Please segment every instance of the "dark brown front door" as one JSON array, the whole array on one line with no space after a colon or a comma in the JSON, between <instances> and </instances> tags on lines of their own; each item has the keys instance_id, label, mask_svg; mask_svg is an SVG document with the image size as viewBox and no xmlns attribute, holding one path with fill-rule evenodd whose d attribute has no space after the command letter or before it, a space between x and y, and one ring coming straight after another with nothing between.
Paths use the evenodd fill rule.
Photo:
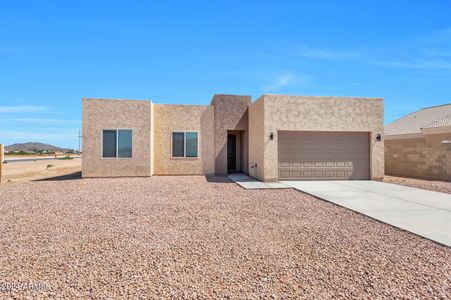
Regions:
<instances>
[{"instance_id":1,"label":"dark brown front door","mask_svg":"<svg viewBox=\"0 0 451 300\"><path fill-rule=\"evenodd\" d=\"M228 135L227 140L227 168L228 172L235 171L236 171L236 135Z\"/></svg>"}]
</instances>

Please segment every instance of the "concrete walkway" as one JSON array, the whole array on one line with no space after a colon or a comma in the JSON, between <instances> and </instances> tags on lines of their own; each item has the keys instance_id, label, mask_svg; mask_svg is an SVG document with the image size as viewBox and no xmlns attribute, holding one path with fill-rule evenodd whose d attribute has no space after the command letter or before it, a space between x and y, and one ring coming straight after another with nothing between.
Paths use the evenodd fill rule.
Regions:
<instances>
[{"instance_id":1,"label":"concrete walkway","mask_svg":"<svg viewBox=\"0 0 451 300\"><path fill-rule=\"evenodd\" d=\"M448 246L451 246L451 195L415 188L374 181L283 181L282 183L301 191L350 209L386 223Z\"/></svg>"},{"instance_id":2,"label":"concrete walkway","mask_svg":"<svg viewBox=\"0 0 451 300\"><path fill-rule=\"evenodd\" d=\"M232 173L227 176L228 178L239 185L245 189L291 189L291 187L279 182L262 182L258 180L248 176L242 173Z\"/></svg>"}]
</instances>

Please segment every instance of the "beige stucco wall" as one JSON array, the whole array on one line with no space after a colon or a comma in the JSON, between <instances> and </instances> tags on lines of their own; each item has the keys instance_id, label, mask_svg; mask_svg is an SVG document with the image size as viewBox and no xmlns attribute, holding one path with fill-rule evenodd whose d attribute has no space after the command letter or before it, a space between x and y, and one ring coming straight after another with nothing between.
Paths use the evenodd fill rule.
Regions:
<instances>
[{"instance_id":1,"label":"beige stucco wall","mask_svg":"<svg viewBox=\"0 0 451 300\"><path fill-rule=\"evenodd\" d=\"M451 140L451 133L446 134L437 134L427 135L422 138L385 140L385 174L390 175L415 178L434 180L442 180L451 181L451 145L440 143L444 140Z\"/></svg>"},{"instance_id":2,"label":"beige stucco wall","mask_svg":"<svg viewBox=\"0 0 451 300\"><path fill-rule=\"evenodd\" d=\"M151 106L151 148L150 152L151 156L151 175L155 174L154 173L154 146L155 142L154 135L155 122L154 113L154 105L155 105L152 101Z\"/></svg>"},{"instance_id":3,"label":"beige stucco wall","mask_svg":"<svg viewBox=\"0 0 451 300\"><path fill-rule=\"evenodd\" d=\"M257 177L262 177L267 181L273 181L278 179L278 153L277 136L279 130L311 131L339 131L370 132L371 179L382 179L384 172L384 141L376 141L376 133L382 133L384 116L383 107L383 99L377 98L320 97L310 96L264 95L260 100L252 104L251 111L261 104L257 103L262 100L264 120L262 125L252 123L251 127L263 126L263 142L259 141L262 133L255 130L251 130L251 144L256 141L263 146L264 167L263 173L258 173ZM261 159L257 149L256 155L251 149L250 154L250 163ZM268 140L271 131L274 135L274 140ZM251 116L251 122L256 121ZM252 136L257 133L258 137ZM261 111L261 108L255 110Z\"/></svg>"},{"instance_id":4,"label":"beige stucco wall","mask_svg":"<svg viewBox=\"0 0 451 300\"><path fill-rule=\"evenodd\" d=\"M153 174L158 175L213 174L215 166L214 151L214 111L212 106L176 105L165 105L153 104ZM172 131L198 131L199 154L198 158L171 158L171 143Z\"/></svg>"},{"instance_id":5,"label":"beige stucco wall","mask_svg":"<svg viewBox=\"0 0 451 300\"><path fill-rule=\"evenodd\" d=\"M264 98L260 97L259 99L252 103L249 107L249 174L252 176L262 180L264 179L264 152L265 148L264 143L265 143L264 130Z\"/></svg>"},{"instance_id":6,"label":"beige stucco wall","mask_svg":"<svg viewBox=\"0 0 451 300\"><path fill-rule=\"evenodd\" d=\"M215 166L215 174L227 174L227 134L229 130L241 130L243 135L242 140L243 142L241 155L243 159L243 172L247 173L248 159L248 107L251 102L250 96L228 95L224 95L218 94L213 97L211 104L214 108L214 144Z\"/></svg>"},{"instance_id":7,"label":"beige stucco wall","mask_svg":"<svg viewBox=\"0 0 451 300\"><path fill-rule=\"evenodd\" d=\"M83 151L82 168L82 177L110 177L133 176L151 176L151 171L151 102L143 100L122 100L118 101L113 99L86 99L82 100ZM132 129L132 158L126 159L117 159L115 158L101 159L101 141L102 129Z\"/></svg>"}]
</instances>

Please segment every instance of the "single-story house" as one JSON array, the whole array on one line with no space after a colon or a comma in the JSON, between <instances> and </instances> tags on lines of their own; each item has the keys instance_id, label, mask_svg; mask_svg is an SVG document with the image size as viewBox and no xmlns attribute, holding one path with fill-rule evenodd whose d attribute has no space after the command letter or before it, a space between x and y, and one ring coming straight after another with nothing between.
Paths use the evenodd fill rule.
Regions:
<instances>
[{"instance_id":1,"label":"single-story house","mask_svg":"<svg viewBox=\"0 0 451 300\"><path fill-rule=\"evenodd\" d=\"M291 180L364 179L382 179L384 170L384 142L381 138L383 127L383 99L377 98L324 97L308 96L264 95L252 103L250 96L227 95L215 95L209 105L179 105L157 104L147 100L83 99L82 117L83 129L83 150L82 171L83 177L106 177L172 175L196 175L226 174L232 172L242 172L264 181Z\"/></svg>"},{"instance_id":2,"label":"single-story house","mask_svg":"<svg viewBox=\"0 0 451 300\"><path fill-rule=\"evenodd\" d=\"M406 177L434 180L451 181L451 104L436 106L421 109L397 120L387 125L384 130L385 144L385 174Z\"/></svg>"}]
</instances>

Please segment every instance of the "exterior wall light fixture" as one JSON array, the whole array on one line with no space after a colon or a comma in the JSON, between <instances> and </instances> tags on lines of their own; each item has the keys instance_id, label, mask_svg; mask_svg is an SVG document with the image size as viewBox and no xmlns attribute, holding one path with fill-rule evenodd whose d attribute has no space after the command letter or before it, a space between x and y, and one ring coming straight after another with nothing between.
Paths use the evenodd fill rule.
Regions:
<instances>
[{"instance_id":1,"label":"exterior wall light fixture","mask_svg":"<svg viewBox=\"0 0 451 300\"><path fill-rule=\"evenodd\" d=\"M380 142L382 139L382 134L380 133L378 133L376 137L376 140Z\"/></svg>"},{"instance_id":2,"label":"exterior wall light fixture","mask_svg":"<svg viewBox=\"0 0 451 300\"><path fill-rule=\"evenodd\" d=\"M274 139L274 135L272 131L269 136L270 140L273 140Z\"/></svg>"}]
</instances>

